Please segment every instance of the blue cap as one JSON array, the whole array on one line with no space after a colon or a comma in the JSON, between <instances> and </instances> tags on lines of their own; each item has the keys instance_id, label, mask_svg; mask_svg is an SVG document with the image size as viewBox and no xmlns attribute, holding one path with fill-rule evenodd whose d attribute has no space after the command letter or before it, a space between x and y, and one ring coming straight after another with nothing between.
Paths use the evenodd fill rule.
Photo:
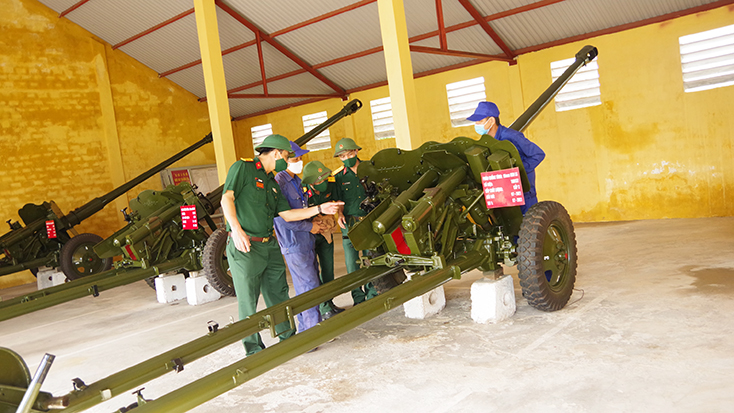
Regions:
<instances>
[{"instance_id":1,"label":"blue cap","mask_svg":"<svg viewBox=\"0 0 734 413\"><path fill-rule=\"evenodd\" d=\"M465 119L475 122L490 117L499 117L499 110L496 104L490 102L484 101L479 103L474 113L470 116Z\"/></svg>"},{"instance_id":2,"label":"blue cap","mask_svg":"<svg viewBox=\"0 0 734 413\"><path fill-rule=\"evenodd\" d=\"M291 157L295 158L299 157L305 154L310 152L310 150L305 149L301 149L295 142L291 141L290 142L291 151L295 154Z\"/></svg>"}]
</instances>

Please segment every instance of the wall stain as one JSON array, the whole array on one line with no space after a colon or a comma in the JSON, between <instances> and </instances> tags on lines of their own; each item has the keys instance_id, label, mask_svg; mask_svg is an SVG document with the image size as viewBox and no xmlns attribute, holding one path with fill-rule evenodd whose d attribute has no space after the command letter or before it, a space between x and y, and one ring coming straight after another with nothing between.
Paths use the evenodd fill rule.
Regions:
<instances>
[{"instance_id":1,"label":"wall stain","mask_svg":"<svg viewBox=\"0 0 734 413\"><path fill-rule=\"evenodd\" d=\"M724 267L714 267L702 268L695 266L685 266L680 268L683 273L696 279L690 286L696 287L699 292L707 294L734 294L734 268Z\"/></svg>"},{"instance_id":2,"label":"wall stain","mask_svg":"<svg viewBox=\"0 0 734 413\"><path fill-rule=\"evenodd\" d=\"M619 114L616 109L614 101L604 101L601 106L602 110L600 115L596 115L593 117L601 117L591 122L593 138L597 145L601 145L613 151L624 154L633 154L644 150L652 145L656 141L656 136L661 132L657 122L652 122L640 124L635 124L621 120Z\"/></svg>"}]
</instances>

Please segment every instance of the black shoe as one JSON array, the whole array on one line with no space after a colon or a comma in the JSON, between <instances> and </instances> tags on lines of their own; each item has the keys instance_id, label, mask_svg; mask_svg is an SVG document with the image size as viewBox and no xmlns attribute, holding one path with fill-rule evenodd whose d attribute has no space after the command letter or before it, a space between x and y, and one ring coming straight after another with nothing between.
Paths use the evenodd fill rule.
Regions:
<instances>
[{"instance_id":1,"label":"black shoe","mask_svg":"<svg viewBox=\"0 0 734 413\"><path fill-rule=\"evenodd\" d=\"M337 314L342 312L346 310L343 308L339 308L341 307L334 306L332 311L336 313Z\"/></svg>"},{"instance_id":2,"label":"black shoe","mask_svg":"<svg viewBox=\"0 0 734 413\"><path fill-rule=\"evenodd\" d=\"M334 310L331 310L321 315L322 320L326 320L332 317L338 313L338 312Z\"/></svg>"}]
</instances>

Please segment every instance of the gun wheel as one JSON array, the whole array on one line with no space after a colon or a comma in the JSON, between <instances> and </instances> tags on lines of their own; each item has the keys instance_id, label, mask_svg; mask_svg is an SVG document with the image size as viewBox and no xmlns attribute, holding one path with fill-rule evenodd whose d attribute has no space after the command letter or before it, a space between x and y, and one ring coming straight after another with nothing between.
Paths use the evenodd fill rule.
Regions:
<instances>
[{"instance_id":1,"label":"gun wheel","mask_svg":"<svg viewBox=\"0 0 734 413\"><path fill-rule=\"evenodd\" d=\"M27 388L31 382L31 374L24 360L15 352L7 348L0 347L0 365L4 367L0 371L0 386L11 386L21 388Z\"/></svg>"},{"instance_id":2,"label":"gun wheel","mask_svg":"<svg viewBox=\"0 0 734 413\"><path fill-rule=\"evenodd\" d=\"M94 251L93 247L104 240L96 234L88 233L83 233L72 238L62 246L59 258L59 266L68 279L72 281L83 277L109 270L112 265L112 258L101 259Z\"/></svg>"},{"instance_id":3,"label":"gun wheel","mask_svg":"<svg viewBox=\"0 0 734 413\"><path fill-rule=\"evenodd\" d=\"M207 279L210 285L217 291L223 295L228 296L235 296L235 292L232 278L227 259L226 249L228 234L224 229L216 229L209 237L204 248L202 261L203 267L202 273Z\"/></svg>"},{"instance_id":4,"label":"gun wheel","mask_svg":"<svg viewBox=\"0 0 734 413\"><path fill-rule=\"evenodd\" d=\"M577 249L573 224L568 213L561 204L551 201L543 201L531 207L523 218L519 235L518 252L518 262L519 277L523 295L531 306L542 311L556 311L562 309L567 303L573 291L576 276L577 260Z\"/></svg>"}]
</instances>

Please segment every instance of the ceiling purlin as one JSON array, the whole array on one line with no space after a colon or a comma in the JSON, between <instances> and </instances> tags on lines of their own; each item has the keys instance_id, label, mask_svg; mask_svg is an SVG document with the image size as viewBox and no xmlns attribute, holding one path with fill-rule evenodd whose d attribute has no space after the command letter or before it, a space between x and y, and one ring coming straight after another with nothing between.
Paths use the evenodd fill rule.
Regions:
<instances>
[{"instance_id":1,"label":"ceiling purlin","mask_svg":"<svg viewBox=\"0 0 734 413\"><path fill-rule=\"evenodd\" d=\"M81 0L59 14L59 17L63 17L68 14L80 7L86 3L91 0Z\"/></svg>"},{"instance_id":2,"label":"ceiling purlin","mask_svg":"<svg viewBox=\"0 0 734 413\"><path fill-rule=\"evenodd\" d=\"M479 24L482 28L499 47L503 50L507 57L512 58L516 56L513 52L505 43L499 35L491 28L489 24L474 6L467 0L458 0L459 2L470 14Z\"/></svg>"},{"instance_id":3,"label":"ceiling purlin","mask_svg":"<svg viewBox=\"0 0 734 413\"><path fill-rule=\"evenodd\" d=\"M246 27L255 33L259 33L259 36L280 52L334 90L336 92L342 96L346 97L346 93L344 89L339 86L312 67L295 54L289 50L280 43L265 33L247 19L231 8L219 0L215 0L215 4L234 18Z\"/></svg>"},{"instance_id":4,"label":"ceiling purlin","mask_svg":"<svg viewBox=\"0 0 734 413\"><path fill-rule=\"evenodd\" d=\"M440 49L414 45L410 47L410 51L420 53L432 54L459 57L464 57L486 61L499 61L514 62L514 59L506 56L489 55L485 54L469 52L457 50Z\"/></svg>"},{"instance_id":5,"label":"ceiling purlin","mask_svg":"<svg viewBox=\"0 0 734 413\"><path fill-rule=\"evenodd\" d=\"M194 13L194 9L192 8L177 15L165 21L142 32L135 35L112 46L113 50L123 46L136 40L144 36L162 28L191 14Z\"/></svg>"}]
</instances>

